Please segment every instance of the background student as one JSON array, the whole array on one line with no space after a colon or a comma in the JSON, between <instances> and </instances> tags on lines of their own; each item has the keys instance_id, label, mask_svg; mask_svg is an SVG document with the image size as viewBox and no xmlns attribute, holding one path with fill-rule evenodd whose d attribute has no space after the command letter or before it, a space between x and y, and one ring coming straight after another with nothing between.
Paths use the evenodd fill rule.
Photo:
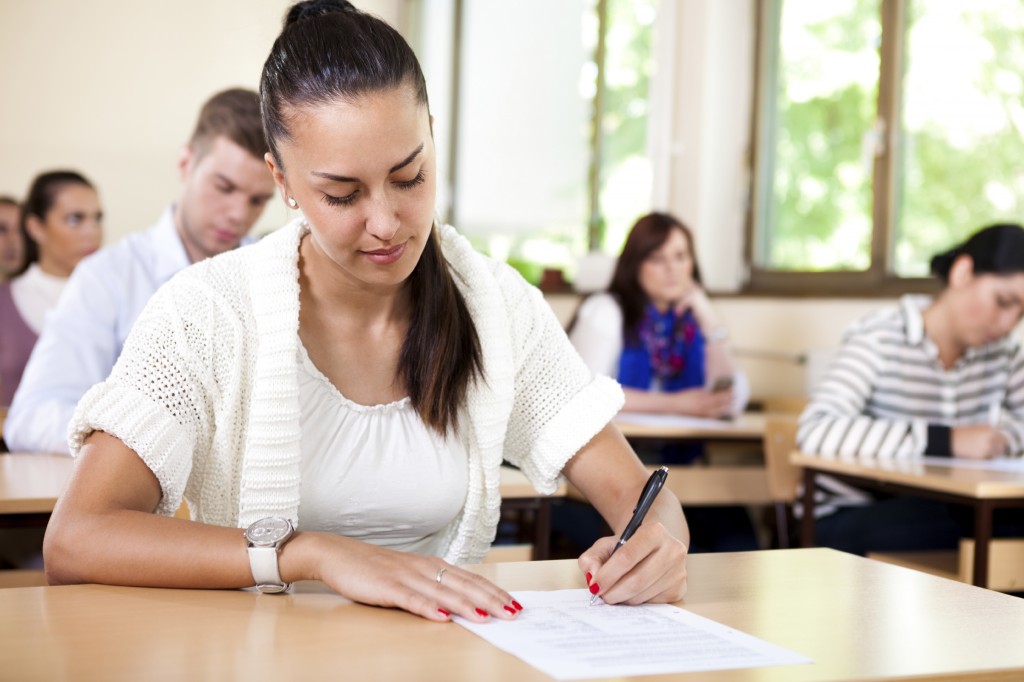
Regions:
<instances>
[{"instance_id":1,"label":"background student","mask_svg":"<svg viewBox=\"0 0 1024 682\"><path fill-rule=\"evenodd\" d=\"M40 174L32 182L25 201L21 218L21 231L25 246L25 269L10 281L0 283L0 406L9 406L33 347L44 326L48 314L55 306L72 272L81 260L98 249L102 239L102 212L98 196L92 184L77 172L60 170Z\"/></svg>"},{"instance_id":2,"label":"background student","mask_svg":"<svg viewBox=\"0 0 1024 682\"><path fill-rule=\"evenodd\" d=\"M258 219L273 193L273 181L262 158L268 149L263 134L258 95L247 89L230 89L215 94L203 106L190 139L177 160L183 187L177 201L165 210L156 223L145 231L131 235L86 260L76 271L32 355L3 430L10 449L21 451L67 452L67 426L76 403L91 386L107 377L122 349L130 329L151 295L164 283L189 264L237 247Z\"/></svg>"},{"instance_id":3,"label":"background student","mask_svg":"<svg viewBox=\"0 0 1024 682\"><path fill-rule=\"evenodd\" d=\"M931 259L931 271L945 284L938 296L904 296L898 305L872 313L853 325L844 335L843 345L800 418L798 446L808 454L879 459L915 458L924 455L984 459L1003 455L1020 456L1024 448L1024 355L1019 342L1011 336L1024 314L1024 229L1015 224L998 224L980 230L960 245ZM892 497L874 500L868 493L826 477L819 477L816 532L818 544L860 554L874 551L954 548L972 526L969 509L917 498ZM1024 514L1017 510L996 510L996 529L1002 534L1024 534Z\"/></svg>"},{"instance_id":4,"label":"background student","mask_svg":"<svg viewBox=\"0 0 1024 682\"><path fill-rule=\"evenodd\" d=\"M691 231L678 219L665 213L651 213L638 219L628 235L607 292L589 297L583 302L569 333L573 344L592 370L617 379L625 391L625 411L665 413L717 418L741 413L749 397L748 381L736 367L727 343L728 335L702 287Z\"/></svg>"},{"instance_id":5,"label":"background student","mask_svg":"<svg viewBox=\"0 0 1024 682\"><path fill-rule=\"evenodd\" d=\"M160 289L139 318L111 375L82 398L72 422L72 441L80 460L47 528L46 570L51 581L220 588L256 585L274 591L295 580L313 578L360 602L401 608L433 620L514 618L522 608L506 591L455 564L479 561L490 547L498 517L500 467L504 457L518 465L540 491L552 491L564 472L621 533L648 475L610 421L622 402L615 383L592 375L576 355L549 307L510 267L481 256L452 228L435 225L436 162L425 83L415 54L394 28L344 2L303 2L293 7L264 67L261 93L272 173L285 201L306 215L257 243L194 266ZM686 526L678 502L663 491L638 533L610 558L616 538L606 536L580 558L581 576L608 602L675 602L685 591ZM171 517L184 495L196 521Z\"/></svg>"},{"instance_id":6,"label":"background student","mask_svg":"<svg viewBox=\"0 0 1024 682\"><path fill-rule=\"evenodd\" d=\"M703 289L691 231L678 219L666 213L650 213L638 219L628 234L607 292L585 298L569 331L570 340L593 372L618 379L625 393L624 410L716 418L741 413L749 397L749 386L744 374L737 369L727 343L728 336ZM757 536L746 509L736 506L688 509L694 550L736 551L758 549ZM566 502L557 509L553 525L576 544L586 544L595 531L591 511ZM646 462L687 463L705 454L700 443L676 443L641 452Z\"/></svg>"},{"instance_id":7,"label":"background student","mask_svg":"<svg viewBox=\"0 0 1024 682\"><path fill-rule=\"evenodd\" d=\"M0 195L0 282L8 280L23 269L24 253L24 239L21 233L20 224L20 209L16 200L10 197Z\"/></svg>"}]
</instances>

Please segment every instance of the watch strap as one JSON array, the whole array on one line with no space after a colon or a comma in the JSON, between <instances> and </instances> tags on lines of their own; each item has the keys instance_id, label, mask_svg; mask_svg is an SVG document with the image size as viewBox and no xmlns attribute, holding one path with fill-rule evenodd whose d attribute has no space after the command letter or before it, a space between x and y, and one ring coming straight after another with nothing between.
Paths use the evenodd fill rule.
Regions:
<instances>
[{"instance_id":1,"label":"watch strap","mask_svg":"<svg viewBox=\"0 0 1024 682\"><path fill-rule=\"evenodd\" d=\"M291 586L283 582L280 576L278 564L278 547L262 547L248 546L248 552L252 576L259 591L265 593L276 593L285 591Z\"/></svg>"}]
</instances>

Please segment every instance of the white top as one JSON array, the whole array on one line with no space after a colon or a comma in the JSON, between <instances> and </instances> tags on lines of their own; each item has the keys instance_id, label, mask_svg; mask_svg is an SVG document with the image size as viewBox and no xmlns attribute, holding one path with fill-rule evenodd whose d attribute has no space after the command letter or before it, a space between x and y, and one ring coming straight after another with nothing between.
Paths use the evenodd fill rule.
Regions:
<instances>
[{"instance_id":1,"label":"white top","mask_svg":"<svg viewBox=\"0 0 1024 682\"><path fill-rule=\"evenodd\" d=\"M88 434L97 429L113 434L134 450L155 474L163 494L156 511L171 516L186 498L194 518L213 525L243 527L266 516L284 516L305 527L298 513L302 486L298 343L299 291L298 246L308 227L301 217L257 243L192 265L159 289L139 317L109 378L88 391L77 407L68 431L73 454ZM539 493L555 492L565 463L609 422L622 405L622 390L611 380L593 375L574 351L556 317L537 289L530 286L510 267L479 254L453 227L438 227L443 255L477 329L485 375L472 383L459 413L459 436L469 456L465 501L457 517L444 530L438 554L453 564L480 562L493 540L500 512L500 469L503 459L519 467Z\"/></svg>"},{"instance_id":2,"label":"white top","mask_svg":"<svg viewBox=\"0 0 1024 682\"><path fill-rule=\"evenodd\" d=\"M424 425L408 397L389 404L366 406L345 398L312 362L300 341L298 370L301 440L301 477L299 514L305 529L329 532L397 550L429 555L438 554L443 548L442 530L456 518L464 505L468 483L468 454L462 442L454 438L443 439Z\"/></svg>"},{"instance_id":3,"label":"white top","mask_svg":"<svg viewBox=\"0 0 1024 682\"><path fill-rule=\"evenodd\" d=\"M602 293L589 296L581 304L576 316L576 322L570 333L571 342L586 364L594 373L616 379L618 375L620 357L623 350L623 338L622 334L623 314L621 308L615 298L610 293ZM731 413L735 415L743 412L750 398L750 389L748 380L743 372L737 368L734 374L732 391L733 397Z\"/></svg>"},{"instance_id":4,"label":"white top","mask_svg":"<svg viewBox=\"0 0 1024 682\"><path fill-rule=\"evenodd\" d=\"M10 287L12 299L18 312L29 328L37 334L41 334L48 315L56 306L69 279L45 273L37 263L32 263L24 273L11 281Z\"/></svg>"},{"instance_id":5,"label":"white top","mask_svg":"<svg viewBox=\"0 0 1024 682\"><path fill-rule=\"evenodd\" d=\"M174 223L170 206L163 213L157 223L145 231L129 235L115 245L101 249L78 264L59 302L49 317L47 327L35 346L16 393L4 426L4 438L12 450L35 452L67 452L66 430L76 404L90 387L106 378L120 353L131 327L153 293L175 274L190 264Z\"/></svg>"}]
</instances>

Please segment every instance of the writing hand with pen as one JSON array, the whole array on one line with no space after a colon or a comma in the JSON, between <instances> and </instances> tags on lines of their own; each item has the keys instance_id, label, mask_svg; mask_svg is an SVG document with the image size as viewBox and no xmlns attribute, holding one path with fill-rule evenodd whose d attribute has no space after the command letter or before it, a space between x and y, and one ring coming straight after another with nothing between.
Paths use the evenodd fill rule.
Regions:
<instances>
[{"instance_id":1,"label":"writing hand with pen","mask_svg":"<svg viewBox=\"0 0 1024 682\"><path fill-rule=\"evenodd\" d=\"M688 540L684 520L681 534L676 527L672 533L659 519L647 518L652 508L659 507L659 511L678 509L678 500L670 493L659 496L668 474L667 468L661 467L651 474L641 492L636 505L618 538L611 536L600 539L579 558L579 565L584 574L592 596L591 605L599 598L610 604L670 603L682 599L686 591L686 576L685 559L687 547L680 534ZM673 515L670 511L664 518L672 526Z\"/></svg>"}]
</instances>

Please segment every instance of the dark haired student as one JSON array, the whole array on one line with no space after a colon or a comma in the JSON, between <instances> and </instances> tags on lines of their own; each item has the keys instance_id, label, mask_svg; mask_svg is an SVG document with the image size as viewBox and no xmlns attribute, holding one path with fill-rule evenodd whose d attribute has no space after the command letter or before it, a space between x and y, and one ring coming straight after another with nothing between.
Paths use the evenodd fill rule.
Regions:
<instances>
[{"instance_id":1,"label":"dark haired student","mask_svg":"<svg viewBox=\"0 0 1024 682\"><path fill-rule=\"evenodd\" d=\"M1019 458L1024 450L1024 353L1019 342L1011 336L1024 314L1024 228L1015 224L999 224L980 230L960 245L932 259L932 272L945 284L938 296L904 296L898 305L868 315L846 331L843 344L800 419L798 447L809 454L877 459L904 459L932 455L982 460L1005 455ZM971 519L967 508L915 498L893 497L875 501L868 492L819 476L817 543L859 554L875 551L955 548L961 536L969 534ZM998 510L995 519L997 535L1024 535L1024 514L1019 510Z\"/></svg>"},{"instance_id":2,"label":"dark haired student","mask_svg":"<svg viewBox=\"0 0 1024 682\"><path fill-rule=\"evenodd\" d=\"M391 26L342 2L303 2L292 8L265 64L260 93L270 151L266 157L284 201L305 215L255 244L187 269L158 292L137 322L110 377L87 393L76 410L70 433L77 469L52 518L45 541L45 565L51 581L215 588L253 586L276 592L295 580L318 579L352 600L406 610L439 622L457 614L475 621L515 618L523 608L506 591L457 565L479 561L489 549L499 516L499 471L503 457L519 466L541 492L552 491L563 474L584 492L618 533L624 529L648 474L609 421L622 404L621 392L612 380L593 376L575 353L543 298L506 265L482 257L452 228L434 223L436 166L425 83L412 49ZM610 602L672 602L685 594L687 531L678 500L663 492L637 534L611 558L615 537L603 538L580 557L581 580ZM184 496L194 520L170 517Z\"/></svg>"},{"instance_id":3,"label":"dark haired student","mask_svg":"<svg viewBox=\"0 0 1024 682\"><path fill-rule=\"evenodd\" d=\"M164 210L157 223L145 230L131 235L82 262L69 281L61 301L53 311L27 366L3 430L9 446L16 451L67 452L67 427L76 404L91 386L103 380L113 367L134 322L153 293L172 276L192 263L239 246L273 196L275 186L262 158L267 149L263 135L258 96L254 91L235 88L216 93L204 103L189 143L182 148L177 161L183 188L177 202Z\"/></svg>"},{"instance_id":4,"label":"dark haired student","mask_svg":"<svg viewBox=\"0 0 1024 682\"><path fill-rule=\"evenodd\" d=\"M20 272L8 282L0 282L0 408L10 405L34 346L43 330L49 314L56 305L73 272L81 261L100 247L102 236L102 211L98 194L90 181L76 171L58 170L38 174L31 183L20 218L21 241L24 247Z\"/></svg>"}]
</instances>

